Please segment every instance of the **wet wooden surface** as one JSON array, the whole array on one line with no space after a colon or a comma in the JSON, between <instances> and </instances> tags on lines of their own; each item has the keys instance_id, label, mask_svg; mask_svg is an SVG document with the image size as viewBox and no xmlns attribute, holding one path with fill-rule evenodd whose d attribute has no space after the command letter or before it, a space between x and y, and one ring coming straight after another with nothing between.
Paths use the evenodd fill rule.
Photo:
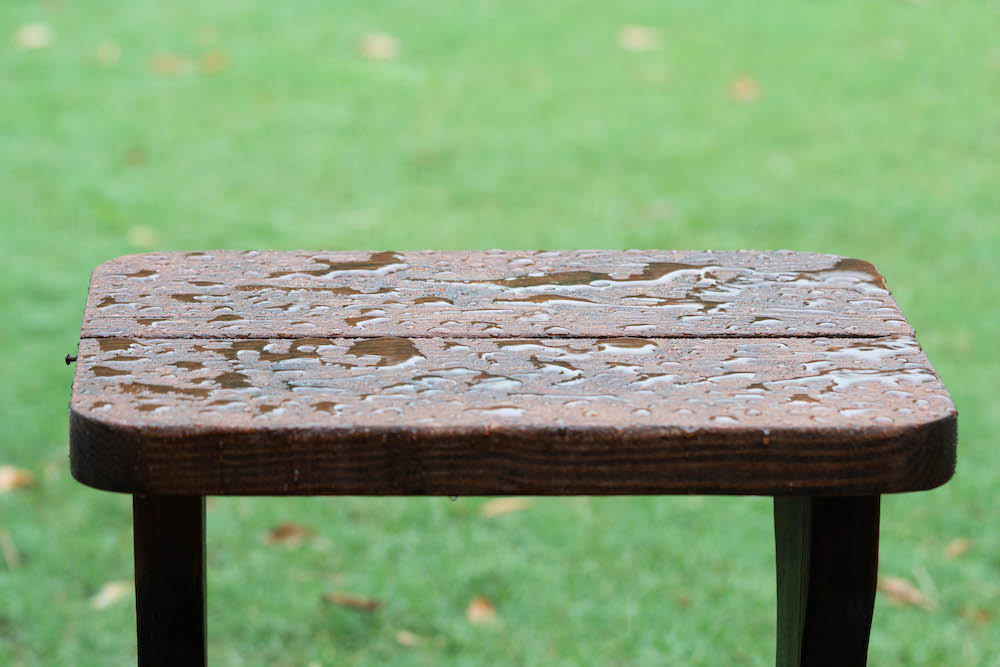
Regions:
<instances>
[{"instance_id":1,"label":"wet wooden surface","mask_svg":"<svg viewBox=\"0 0 1000 667\"><path fill-rule=\"evenodd\" d=\"M94 273L83 326L83 337L308 337L431 336L474 337L633 336L871 336L912 333L877 271L867 262L828 255L789 253L659 251L463 252L238 253L227 252L127 256L104 263Z\"/></svg>"},{"instance_id":2,"label":"wet wooden surface","mask_svg":"<svg viewBox=\"0 0 1000 667\"><path fill-rule=\"evenodd\" d=\"M226 494L355 494L638 493L872 494L928 488L944 482L954 469L955 407L874 268L857 260L801 253L709 253L580 251L557 253L233 253L145 255L121 258L97 267L92 281L71 404L71 460L77 479L100 488L143 493Z\"/></svg>"}]
</instances>

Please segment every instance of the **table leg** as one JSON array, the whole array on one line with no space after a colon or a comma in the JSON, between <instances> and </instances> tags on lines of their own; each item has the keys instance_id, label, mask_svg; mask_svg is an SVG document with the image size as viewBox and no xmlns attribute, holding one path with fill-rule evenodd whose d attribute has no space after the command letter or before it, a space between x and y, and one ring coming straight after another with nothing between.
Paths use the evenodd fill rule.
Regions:
<instances>
[{"instance_id":1,"label":"table leg","mask_svg":"<svg viewBox=\"0 0 1000 667\"><path fill-rule=\"evenodd\" d=\"M146 496L134 495L133 501L135 573L138 646L138 664L142 667L176 666L180 665L196 667L206 665L205 566L205 500L199 496Z\"/></svg>"},{"instance_id":2,"label":"table leg","mask_svg":"<svg viewBox=\"0 0 1000 667\"><path fill-rule=\"evenodd\" d=\"M775 497L774 502L778 609L777 630L777 667L865 666L876 587L880 500L878 496L860 497Z\"/></svg>"}]
</instances>

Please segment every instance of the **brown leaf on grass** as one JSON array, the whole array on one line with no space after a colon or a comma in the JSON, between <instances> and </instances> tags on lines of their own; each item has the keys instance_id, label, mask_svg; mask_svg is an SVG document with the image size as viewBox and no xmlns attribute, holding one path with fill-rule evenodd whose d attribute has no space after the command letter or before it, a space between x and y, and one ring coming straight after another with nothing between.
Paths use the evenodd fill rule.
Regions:
<instances>
[{"instance_id":1,"label":"brown leaf on grass","mask_svg":"<svg viewBox=\"0 0 1000 667\"><path fill-rule=\"evenodd\" d=\"M976 606L963 606L960 611L960 617L969 622L976 625L984 625L992 621L993 615L989 610Z\"/></svg>"},{"instance_id":2,"label":"brown leaf on grass","mask_svg":"<svg viewBox=\"0 0 1000 667\"><path fill-rule=\"evenodd\" d=\"M4 560L8 569L13 570L18 568L21 563L20 553L9 533L5 528L0 528L0 552L2 552Z\"/></svg>"},{"instance_id":3,"label":"brown leaf on grass","mask_svg":"<svg viewBox=\"0 0 1000 667\"><path fill-rule=\"evenodd\" d=\"M229 64L229 56L224 52L216 50L202 54L199 60L200 69L203 74L210 75L216 74L228 68Z\"/></svg>"},{"instance_id":4,"label":"brown leaf on grass","mask_svg":"<svg viewBox=\"0 0 1000 667\"><path fill-rule=\"evenodd\" d=\"M110 67L117 65L121 57L121 49L118 43L112 40L105 40L96 47L95 54L95 59L99 65Z\"/></svg>"},{"instance_id":5,"label":"brown leaf on grass","mask_svg":"<svg viewBox=\"0 0 1000 667\"><path fill-rule=\"evenodd\" d=\"M314 534L311 530L299 524L291 522L284 522L276 525L269 531L267 539L268 543L273 545L296 546L300 545L308 538L312 537Z\"/></svg>"},{"instance_id":6,"label":"brown leaf on grass","mask_svg":"<svg viewBox=\"0 0 1000 667\"><path fill-rule=\"evenodd\" d=\"M146 151L140 146L133 145L126 150L122 155L122 161L126 164L134 166L143 163L146 159Z\"/></svg>"},{"instance_id":7,"label":"brown leaf on grass","mask_svg":"<svg viewBox=\"0 0 1000 667\"><path fill-rule=\"evenodd\" d=\"M886 595L890 603L899 606L920 606L929 609L933 603L913 584L905 579L897 577L879 577L877 585L878 591Z\"/></svg>"},{"instance_id":8,"label":"brown leaf on grass","mask_svg":"<svg viewBox=\"0 0 1000 667\"><path fill-rule=\"evenodd\" d=\"M329 602L342 607L352 610L371 613L378 609L381 605L381 601L377 599L360 596L342 592L333 592L325 595L324 599Z\"/></svg>"},{"instance_id":9,"label":"brown leaf on grass","mask_svg":"<svg viewBox=\"0 0 1000 667\"><path fill-rule=\"evenodd\" d=\"M957 538L950 541L945 547L943 551L946 558L953 559L963 555L968 552L971 547L971 541L966 538Z\"/></svg>"},{"instance_id":10,"label":"brown leaf on grass","mask_svg":"<svg viewBox=\"0 0 1000 667\"><path fill-rule=\"evenodd\" d=\"M635 25L626 25L620 29L619 39L621 47L626 50L635 52L650 51L659 48L660 42L660 31L654 28Z\"/></svg>"},{"instance_id":11,"label":"brown leaf on grass","mask_svg":"<svg viewBox=\"0 0 1000 667\"><path fill-rule=\"evenodd\" d=\"M359 45L359 50L362 56L368 59L381 61L390 60L396 58L400 49L399 41L387 34L377 33L363 35Z\"/></svg>"},{"instance_id":12,"label":"brown leaf on grass","mask_svg":"<svg viewBox=\"0 0 1000 667\"><path fill-rule=\"evenodd\" d=\"M531 506L532 502L529 498L521 497L503 497L488 501L482 505L481 510L482 517L490 518L514 512L523 510Z\"/></svg>"},{"instance_id":13,"label":"brown leaf on grass","mask_svg":"<svg viewBox=\"0 0 1000 667\"><path fill-rule=\"evenodd\" d=\"M150 61L150 66L154 73L166 76L177 76L186 73L190 68L190 61L186 56L179 54L167 52L162 52L153 55Z\"/></svg>"},{"instance_id":14,"label":"brown leaf on grass","mask_svg":"<svg viewBox=\"0 0 1000 667\"><path fill-rule=\"evenodd\" d=\"M54 42L55 36L54 32L49 25L42 23L30 23L22 26L15 31L12 40L15 46L25 50L34 50L44 48L49 46Z\"/></svg>"},{"instance_id":15,"label":"brown leaf on grass","mask_svg":"<svg viewBox=\"0 0 1000 667\"><path fill-rule=\"evenodd\" d=\"M0 465L0 493L6 493L33 485L35 481L35 477L30 471L10 465Z\"/></svg>"},{"instance_id":16,"label":"brown leaf on grass","mask_svg":"<svg viewBox=\"0 0 1000 667\"><path fill-rule=\"evenodd\" d=\"M104 584L100 590L91 600L91 607L95 609L104 609L109 607L131 594L134 590L134 585L132 581L111 581Z\"/></svg>"},{"instance_id":17,"label":"brown leaf on grass","mask_svg":"<svg viewBox=\"0 0 1000 667\"><path fill-rule=\"evenodd\" d=\"M398 630L395 635L395 641L400 645L406 647L415 647L424 644L426 640L425 638L405 630Z\"/></svg>"},{"instance_id":18,"label":"brown leaf on grass","mask_svg":"<svg viewBox=\"0 0 1000 667\"><path fill-rule=\"evenodd\" d=\"M694 600L692 596L686 593L680 592L675 592L672 597L677 605L686 609L692 607Z\"/></svg>"},{"instance_id":19,"label":"brown leaf on grass","mask_svg":"<svg viewBox=\"0 0 1000 667\"><path fill-rule=\"evenodd\" d=\"M728 88L730 98L739 102L753 102L759 99L761 92L761 85L757 79L748 75L743 75L731 81Z\"/></svg>"},{"instance_id":20,"label":"brown leaf on grass","mask_svg":"<svg viewBox=\"0 0 1000 667\"><path fill-rule=\"evenodd\" d=\"M482 595L477 595L470 603L466 610L466 616L469 621L474 624L489 624L497 621L497 611L489 599Z\"/></svg>"}]
</instances>

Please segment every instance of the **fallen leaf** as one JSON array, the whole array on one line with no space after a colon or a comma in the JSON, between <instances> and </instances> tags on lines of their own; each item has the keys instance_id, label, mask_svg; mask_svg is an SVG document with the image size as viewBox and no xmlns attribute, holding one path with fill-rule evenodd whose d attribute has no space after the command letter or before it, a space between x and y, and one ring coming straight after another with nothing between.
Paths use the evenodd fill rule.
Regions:
<instances>
[{"instance_id":1,"label":"fallen leaf","mask_svg":"<svg viewBox=\"0 0 1000 667\"><path fill-rule=\"evenodd\" d=\"M127 236L129 242L133 245L140 247L151 248L159 243L159 238L155 231L145 226L136 226L129 229Z\"/></svg>"},{"instance_id":2,"label":"fallen leaf","mask_svg":"<svg viewBox=\"0 0 1000 667\"><path fill-rule=\"evenodd\" d=\"M658 48L660 44L660 33L658 29L641 26L633 25L627 25L621 28L619 37L621 47L626 50L636 52L653 50Z\"/></svg>"},{"instance_id":3,"label":"fallen leaf","mask_svg":"<svg viewBox=\"0 0 1000 667\"><path fill-rule=\"evenodd\" d=\"M474 624L489 624L495 622L497 618L497 613L495 608L489 600L484 595L477 595L470 603L466 610L466 616L469 621Z\"/></svg>"},{"instance_id":4,"label":"fallen leaf","mask_svg":"<svg viewBox=\"0 0 1000 667\"><path fill-rule=\"evenodd\" d=\"M381 601L377 599L364 597L341 592L333 592L325 595L324 598L327 601L342 607L358 611L367 612L373 612L381 606Z\"/></svg>"},{"instance_id":5,"label":"fallen leaf","mask_svg":"<svg viewBox=\"0 0 1000 667\"><path fill-rule=\"evenodd\" d=\"M398 54L400 49L398 40L388 34L374 33L363 36L360 43L359 48L361 55L367 59L384 61L394 59Z\"/></svg>"},{"instance_id":6,"label":"fallen leaf","mask_svg":"<svg viewBox=\"0 0 1000 667\"><path fill-rule=\"evenodd\" d=\"M761 89L759 81L754 77L747 75L743 75L730 82L729 87L729 94L732 100L743 102L751 102L755 101L760 97Z\"/></svg>"},{"instance_id":7,"label":"fallen leaf","mask_svg":"<svg viewBox=\"0 0 1000 667\"><path fill-rule=\"evenodd\" d=\"M529 498L521 497L503 497L488 501L482 505L481 510L482 516L490 518L522 510L531 506L532 502Z\"/></svg>"},{"instance_id":8,"label":"fallen leaf","mask_svg":"<svg viewBox=\"0 0 1000 667\"><path fill-rule=\"evenodd\" d=\"M6 493L18 489L27 487L33 485L35 480L34 476L30 471L10 465L2 465L0 468L0 493Z\"/></svg>"},{"instance_id":9,"label":"fallen leaf","mask_svg":"<svg viewBox=\"0 0 1000 667\"><path fill-rule=\"evenodd\" d=\"M146 152L142 147L133 145L122 154L122 159L126 164L135 165L143 163L146 158Z\"/></svg>"},{"instance_id":10,"label":"fallen leaf","mask_svg":"<svg viewBox=\"0 0 1000 667\"><path fill-rule=\"evenodd\" d=\"M313 535L312 531L302 525L290 522L276 524L269 532L267 540L269 544L281 544L287 546L297 546Z\"/></svg>"},{"instance_id":11,"label":"fallen leaf","mask_svg":"<svg viewBox=\"0 0 1000 667\"><path fill-rule=\"evenodd\" d=\"M17 569L20 565L21 561L20 553L12 539L8 531L4 528L0 528L0 552L2 552L7 567L11 570Z\"/></svg>"},{"instance_id":12,"label":"fallen leaf","mask_svg":"<svg viewBox=\"0 0 1000 667\"><path fill-rule=\"evenodd\" d=\"M117 42L111 40L107 40L100 43L97 47L95 53L95 58L98 63L103 66L110 67L115 65L120 61L121 55L121 48Z\"/></svg>"},{"instance_id":13,"label":"fallen leaf","mask_svg":"<svg viewBox=\"0 0 1000 667\"><path fill-rule=\"evenodd\" d=\"M104 609L109 607L132 593L134 589L134 585L132 581L112 581L104 584L98 593L91 599L91 607L95 609Z\"/></svg>"},{"instance_id":14,"label":"fallen leaf","mask_svg":"<svg viewBox=\"0 0 1000 667\"><path fill-rule=\"evenodd\" d=\"M415 647L425 643L425 638L405 630L398 630L395 635L395 640L399 645L407 647Z\"/></svg>"},{"instance_id":15,"label":"fallen leaf","mask_svg":"<svg viewBox=\"0 0 1000 667\"><path fill-rule=\"evenodd\" d=\"M162 52L153 55L150 62L150 66L154 73L167 76L176 76L187 72L190 67L190 63L187 57L176 53Z\"/></svg>"},{"instance_id":16,"label":"fallen leaf","mask_svg":"<svg viewBox=\"0 0 1000 667\"><path fill-rule=\"evenodd\" d=\"M55 39L55 35L51 27L43 23L30 23L22 26L15 32L12 40L14 44L20 48L27 50L34 50L44 48L50 46Z\"/></svg>"},{"instance_id":17,"label":"fallen leaf","mask_svg":"<svg viewBox=\"0 0 1000 667\"><path fill-rule=\"evenodd\" d=\"M968 552L971 547L971 541L966 538L956 538L949 542L945 547L943 551L946 558L953 559L963 555Z\"/></svg>"},{"instance_id":18,"label":"fallen leaf","mask_svg":"<svg viewBox=\"0 0 1000 667\"><path fill-rule=\"evenodd\" d=\"M979 625L984 625L988 623L992 620L992 614L989 610L976 606L963 606L960 611L960 617L969 622Z\"/></svg>"},{"instance_id":19,"label":"fallen leaf","mask_svg":"<svg viewBox=\"0 0 1000 667\"><path fill-rule=\"evenodd\" d=\"M932 606L930 600L910 582L902 578L896 577L879 577L877 587L880 592L884 593L890 602L898 606L920 606L928 609Z\"/></svg>"},{"instance_id":20,"label":"fallen leaf","mask_svg":"<svg viewBox=\"0 0 1000 667\"><path fill-rule=\"evenodd\" d=\"M216 74L228 68L229 64L229 57L225 52L219 51L211 51L206 53L202 54L199 61L201 72L208 75Z\"/></svg>"}]
</instances>

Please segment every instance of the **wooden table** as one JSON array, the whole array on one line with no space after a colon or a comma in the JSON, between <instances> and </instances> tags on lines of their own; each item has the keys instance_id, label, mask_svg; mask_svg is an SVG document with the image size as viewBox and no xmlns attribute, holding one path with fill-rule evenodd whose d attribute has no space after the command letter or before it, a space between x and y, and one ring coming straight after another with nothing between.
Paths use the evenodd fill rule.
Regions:
<instances>
[{"instance_id":1,"label":"wooden table","mask_svg":"<svg viewBox=\"0 0 1000 667\"><path fill-rule=\"evenodd\" d=\"M194 665L205 663L204 496L211 495L733 494L774 496L778 591L778 665L864 665L875 592L880 494L934 488L950 478L955 462L956 410L877 271L867 262L828 255L788 252L573 251L569 252L212 252L129 255L100 265L92 276L71 400L71 468L76 479L96 488L133 494L139 659L141 665Z\"/></svg>"}]
</instances>

